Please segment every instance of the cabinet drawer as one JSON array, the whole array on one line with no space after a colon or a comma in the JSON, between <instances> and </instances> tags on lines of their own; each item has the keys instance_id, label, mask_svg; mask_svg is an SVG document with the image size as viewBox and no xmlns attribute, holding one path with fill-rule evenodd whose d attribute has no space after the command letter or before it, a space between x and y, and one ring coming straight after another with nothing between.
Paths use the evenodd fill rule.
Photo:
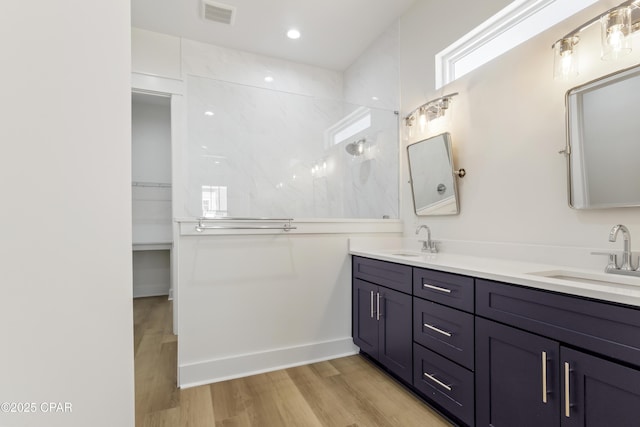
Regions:
<instances>
[{"instance_id":1,"label":"cabinet drawer","mask_svg":"<svg viewBox=\"0 0 640 427\"><path fill-rule=\"evenodd\" d=\"M353 276L360 279L406 293L411 293L412 269L410 266L402 265L389 262L353 256Z\"/></svg>"},{"instance_id":2,"label":"cabinet drawer","mask_svg":"<svg viewBox=\"0 0 640 427\"><path fill-rule=\"evenodd\" d=\"M418 344L414 344L414 385L422 394L435 402L465 423L470 426L474 426L474 376L472 372L423 347Z\"/></svg>"},{"instance_id":3,"label":"cabinet drawer","mask_svg":"<svg viewBox=\"0 0 640 427\"><path fill-rule=\"evenodd\" d=\"M450 273L418 268L413 268L413 295L426 299L469 312L473 312L474 308L474 280L473 278Z\"/></svg>"},{"instance_id":4,"label":"cabinet drawer","mask_svg":"<svg viewBox=\"0 0 640 427\"><path fill-rule=\"evenodd\" d=\"M640 310L608 303L584 299L577 297L484 280L476 279L476 311L478 315L530 331L572 345L588 349L607 356L640 366Z\"/></svg>"},{"instance_id":5,"label":"cabinet drawer","mask_svg":"<svg viewBox=\"0 0 640 427\"><path fill-rule=\"evenodd\" d=\"M435 303L413 297L413 331L414 341L472 370L474 366L474 315Z\"/></svg>"}]
</instances>

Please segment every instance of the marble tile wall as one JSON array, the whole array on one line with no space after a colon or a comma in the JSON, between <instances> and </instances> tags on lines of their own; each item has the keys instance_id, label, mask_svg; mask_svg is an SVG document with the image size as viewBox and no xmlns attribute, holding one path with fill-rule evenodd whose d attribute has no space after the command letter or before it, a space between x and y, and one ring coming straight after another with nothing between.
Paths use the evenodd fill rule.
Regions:
<instances>
[{"instance_id":1,"label":"marble tile wall","mask_svg":"<svg viewBox=\"0 0 640 427\"><path fill-rule=\"evenodd\" d=\"M399 110L399 40L399 25L396 23L389 28L362 53L359 58L350 65L343 73L343 85L344 99L348 102L391 110Z\"/></svg>"},{"instance_id":2,"label":"marble tile wall","mask_svg":"<svg viewBox=\"0 0 640 427\"><path fill-rule=\"evenodd\" d=\"M321 68L237 50L225 48L209 44L183 39L182 44L182 69L185 76L189 75L207 77L218 80L291 93L334 99L343 99L343 78L341 72ZM265 77L271 77L272 81L265 81Z\"/></svg>"},{"instance_id":3,"label":"marble tile wall","mask_svg":"<svg viewBox=\"0 0 640 427\"><path fill-rule=\"evenodd\" d=\"M398 153L397 78L397 31L386 31L345 73L337 72L187 40L183 40L183 69L187 89L188 143L184 154L189 166L186 177L188 182L187 215L192 216L223 214L230 216L316 218L398 218ZM341 141L335 141L335 133L368 114L371 126ZM366 139L364 154L355 158L345 150L345 145L362 138ZM203 192L227 195L213 208L203 209ZM378 101L372 101L370 93L379 94ZM346 93L354 102L345 102ZM265 81L266 76L272 76L274 81Z\"/></svg>"}]
</instances>

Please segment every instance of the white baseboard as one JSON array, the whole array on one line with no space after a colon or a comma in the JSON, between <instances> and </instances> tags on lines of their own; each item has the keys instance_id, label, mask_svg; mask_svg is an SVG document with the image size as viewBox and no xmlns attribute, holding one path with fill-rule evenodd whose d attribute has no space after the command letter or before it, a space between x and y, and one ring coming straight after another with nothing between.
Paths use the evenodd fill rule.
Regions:
<instances>
[{"instance_id":1,"label":"white baseboard","mask_svg":"<svg viewBox=\"0 0 640 427\"><path fill-rule=\"evenodd\" d=\"M221 359L211 360L190 364L179 365L179 384L180 388L186 388L228 380L318 362L356 354L360 350L353 344L352 337L347 338L311 344L240 355Z\"/></svg>"}]
</instances>

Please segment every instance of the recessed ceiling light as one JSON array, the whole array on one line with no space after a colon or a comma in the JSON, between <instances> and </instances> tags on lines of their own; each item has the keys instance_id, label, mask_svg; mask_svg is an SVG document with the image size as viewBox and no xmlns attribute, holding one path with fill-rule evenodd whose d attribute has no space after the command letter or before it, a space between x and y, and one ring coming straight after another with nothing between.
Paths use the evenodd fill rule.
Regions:
<instances>
[{"instance_id":1,"label":"recessed ceiling light","mask_svg":"<svg viewBox=\"0 0 640 427\"><path fill-rule=\"evenodd\" d=\"M300 38L301 34L297 29L289 29L287 33L287 37L291 39L296 39Z\"/></svg>"},{"instance_id":2,"label":"recessed ceiling light","mask_svg":"<svg viewBox=\"0 0 640 427\"><path fill-rule=\"evenodd\" d=\"M376 96L372 96L371 100L372 99L373 101L377 101L380 99Z\"/></svg>"},{"instance_id":3,"label":"recessed ceiling light","mask_svg":"<svg viewBox=\"0 0 640 427\"><path fill-rule=\"evenodd\" d=\"M211 111L206 111L204 114L207 116L214 116L215 113Z\"/></svg>"},{"instance_id":4,"label":"recessed ceiling light","mask_svg":"<svg viewBox=\"0 0 640 427\"><path fill-rule=\"evenodd\" d=\"M266 76L265 78L264 76L264 81L268 83L270 83L274 81L274 78L271 76Z\"/></svg>"}]
</instances>

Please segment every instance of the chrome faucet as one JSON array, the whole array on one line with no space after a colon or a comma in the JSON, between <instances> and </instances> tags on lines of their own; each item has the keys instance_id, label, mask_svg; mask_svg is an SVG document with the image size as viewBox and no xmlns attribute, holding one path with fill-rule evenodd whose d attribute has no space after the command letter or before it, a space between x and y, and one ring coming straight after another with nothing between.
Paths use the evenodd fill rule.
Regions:
<instances>
[{"instance_id":1,"label":"chrome faucet","mask_svg":"<svg viewBox=\"0 0 640 427\"><path fill-rule=\"evenodd\" d=\"M631 241L630 237L630 233L627 227L621 224L618 224L613 227L610 232L609 237L609 242L616 242L617 235L621 230L623 238L623 244L622 265L618 270L630 271L635 270L632 264Z\"/></svg>"},{"instance_id":2,"label":"chrome faucet","mask_svg":"<svg viewBox=\"0 0 640 427\"><path fill-rule=\"evenodd\" d=\"M430 228L426 225L421 225L417 227L415 234L418 235L421 229L427 229L427 240L419 240L423 243L422 248L422 252L437 253L438 251L437 247L436 242L431 240L431 233Z\"/></svg>"}]
</instances>

